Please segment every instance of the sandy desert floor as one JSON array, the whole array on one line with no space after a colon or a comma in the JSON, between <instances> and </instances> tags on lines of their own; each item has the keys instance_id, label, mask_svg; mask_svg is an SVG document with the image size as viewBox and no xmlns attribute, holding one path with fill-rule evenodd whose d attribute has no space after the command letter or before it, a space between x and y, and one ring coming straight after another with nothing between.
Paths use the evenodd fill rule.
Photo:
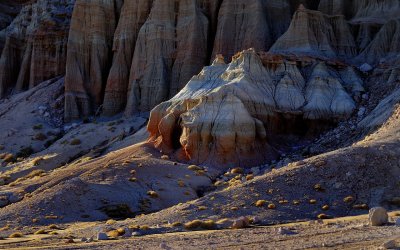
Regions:
<instances>
[{"instance_id":1,"label":"sandy desert floor","mask_svg":"<svg viewBox=\"0 0 400 250\"><path fill-rule=\"evenodd\" d=\"M151 235L126 239L84 243L79 239L74 239L73 243L68 243L59 236L34 236L17 239L5 239L0 241L0 249L111 249L182 249L319 249L323 248L338 249L377 249L390 241L394 241L397 248L400 248L400 227L394 225L393 220L400 216L400 212L392 212L390 216L392 223L386 226L374 227L368 225L368 217L365 215L353 217L346 217L329 220L301 222L267 227L255 227L238 230L204 231L188 232ZM69 231L79 230L80 227L87 227L85 223L70 225ZM64 232L60 231L60 236Z\"/></svg>"}]
</instances>

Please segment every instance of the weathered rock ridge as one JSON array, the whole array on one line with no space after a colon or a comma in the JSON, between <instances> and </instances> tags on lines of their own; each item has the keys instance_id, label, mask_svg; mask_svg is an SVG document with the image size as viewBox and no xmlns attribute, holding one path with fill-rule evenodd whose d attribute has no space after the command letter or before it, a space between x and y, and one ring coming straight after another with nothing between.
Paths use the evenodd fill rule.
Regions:
<instances>
[{"instance_id":1,"label":"weathered rock ridge","mask_svg":"<svg viewBox=\"0 0 400 250\"><path fill-rule=\"evenodd\" d=\"M147 112L161 102L173 96L217 54L221 54L228 60L239 51L253 47L258 51L270 51L277 53L302 55L344 60L350 62L357 57L355 61L358 65L367 62L372 64L398 51L395 39L389 49L386 45L393 38L393 34L384 35L385 30L392 31L394 25L391 19L396 18L399 10L397 1L342 1L338 0L308 1L245 1L241 0L229 1L206 1L202 0L168 1L142 0L140 1L125 1L122 6L118 1L104 3L100 1L92 1L97 6L90 8L91 4L84 4L77 2L73 19L82 20L83 16L94 17L96 8L104 9L103 13L107 13L109 22L105 22L104 18L96 21L104 29L96 38L85 43L87 53L81 53L77 56L74 48L80 46L86 30L91 30L90 22L86 22L87 27L80 22L79 26L72 25L69 43L69 56L66 81L67 94L65 119L69 120L90 115L102 109L104 115L113 115L122 111L129 115L139 112ZM103 40L103 48L99 50L89 49L97 44L99 40ZM114 14L121 12L120 18Z\"/></svg>"},{"instance_id":2,"label":"weathered rock ridge","mask_svg":"<svg viewBox=\"0 0 400 250\"><path fill-rule=\"evenodd\" d=\"M192 76L198 74L204 66L208 65L216 55L221 54L228 63L234 54L244 49L253 48L257 51L269 51L280 54L342 61L359 66L365 63L372 65L397 57L399 52L398 17L400 13L399 0L382 1L352 0L303 0L256 0L252 1L236 0L186 0L182 1L170 0L114 0L110 1L98 0L70 0L54 1L44 0L30 1L24 0L14 1L6 0L1 3L0 20L0 49L4 46L0 62L0 98L32 87L42 81L65 74L66 83L65 120L69 121L100 113L109 116L125 111L126 115L149 111L160 103L172 97L182 89Z\"/></svg>"},{"instance_id":3,"label":"weathered rock ridge","mask_svg":"<svg viewBox=\"0 0 400 250\"><path fill-rule=\"evenodd\" d=\"M335 121L349 117L355 108L356 104L351 95L359 95L363 90L362 81L351 67L336 69L328 66L322 62L315 61L305 65L298 65L293 61L279 61L272 63L266 63L266 68L260 57L251 49L242 52L235 56L230 64L225 64L222 56L218 56L212 65L204 68L200 74L192 78L185 88L169 101L159 105L152 111L148 128L151 135L150 139L163 153L174 154L179 158L193 163L227 167L231 166L254 166L274 157L276 153L269 144L269 135L278 134L303 134L312 133L313 123L321 125L321 121ZM297 131L302 122L309 124L306 131ZM311 68L310 73L304 76L301 72L305 66Z\"/></svg>"},{"instance_id":4,"label":"weathered rock ridge","mask_svg":"<svg viewBox=\"0 0 400 250\"><path fill-rule=\"evenodd\" d=\"M51 1L45 0L38 0L38 1L24 5L17 17L12 22L2 33L5 39L5 44L0 59L0 98L4 97L9 91L19 92L25 89L31 88L44 81L59 75L63 75L65 71L65 60L67 53L67 41L70 18L74 2L74 0ZM25 1L16 1L22 3Z\"/></svg>"},{"instance_id":5,"label":"weathered rock ridge","mask_svg":"<svg viewBox=\"0 0 400 250\"><path fill-rule=\"evenodd\" d=\"M240 0L230 1L206 0L164 1L143 0L139 1L124 1L122 8L120 18L115 14L121 6L118 2L91 1L88 5L79 0L75 7L73 21L96 16L95 9L102 9L108 19L101 18L76 25L72 22L66 77L66 119L69 120L90 115L102 108L104 114L111 115L126 110L126 114L150 110L156 105L174 95L183 87L192 76L196 74L209 62L212 55L222 54L229 59L238 51L252 47L264 51L269 49L277 37L284 33L289 25L291 16L300 2L294 1L246 1ZM105 29L96 39L87 39L83 46L81 41L91 33L82 30L91 30L91 23L96 24ZM103 48L99 50L89 49L98 43L103 38ZM76 53L76 47L86 46L87 53ZM303 1L308 6L313 7L312 1ZM101 76L91 77L95 72L102 72ZM91 3L96 5L91 9Z\"/></svg>"},{"instance_id":6,"label":"weathered rock ridge","mask_svg":"<svg viewBox=\"0 0 400 250\"><path fill-rule=\"evenodd\" d=\"M355 56L357 52L357 48L349 26L343 16L329 16L317 11L312 11L304 8L302 5L295 14L291 24L287 32L278 39L271 49L272 52L279 53L288 53L318 55L331 58L337 57L344 58L351 58Z\"/></svg>"}]
</instances>

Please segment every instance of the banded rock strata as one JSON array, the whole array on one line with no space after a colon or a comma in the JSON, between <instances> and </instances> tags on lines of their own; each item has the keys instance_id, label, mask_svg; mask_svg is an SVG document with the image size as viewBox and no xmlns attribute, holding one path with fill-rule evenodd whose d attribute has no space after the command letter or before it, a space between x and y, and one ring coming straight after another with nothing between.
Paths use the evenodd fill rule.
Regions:
<instances>
[{"instance_id":1,"label":"banded rock strata","mask_svg":"<svg viewBox=\"0 0 400 250\"><path fill-rule=\"evenodd\" d=\"M378 1L354 0L350 1L336 0L283 0L228 1L224 0L186 0L182 1L168 0L114 0L110 1L98 0L78 0L75 5L70 28L70 17L74 0L52 1L47 0L29 1L6 1L2 3L5 7L0 13L1 27L6 26L21 9L19 14L8 28L0 32L0 42L7 40L0 62L0 96L22 91L57 75L66 74L65 120L68 121L100 113L109 116L125 111L127 115L149 111L159 103L172 97L182 89L192 76L196 74L218 54L222 54L228 61L236 52L250 48L289 55L308 56L342 60L359 65L366 63L374 65L386 58L396 56L399 51L398 28L399 0ZM66 45L68 36L68 51Z\"/></svg>"},{"instance_id":2,"label":"banded rock strata","mask_svg":"<svg viewBox=\"0 0 400 250\"><path fill-rule=\"evenodd\" d=\"M102 9L110 22L105 23L105 19L101 18L87 22L81 22L77 25L72 24L70 37L66 78L66 121L94 114L100 107L105 115L113 115L125 110L128 115L138 112L146 112L161 102L173 96L196 74L206 65L215 54L222 54L228 59L238 51L252 47L266 52L278 37L285 32L290 23L291 15L300 3L313 8L318 8L314 1L264 1L260 0L254 1L234 0L236 1L206 0L163 1L157 0L124 1L121 12L118 1L105 2L92 0L87 4L83 1L77 1L73 19L80 20L96 15L96 9ZM98 39L88 39L89 33L82 30L89 30L97 21L104 30L98 34ZM100 38L103 44L100 50L92 49ZM90 53L77 53L76 50L83 49ZM92 76L92 74L102 72L101 76ZM86 40L83 46L81 40ZM116 12L121 14L119 18Z\"/></svg>"},{"instance_id":3,"label":"banded rock strata","mask_svg":"<svg viewBox=\"0 0 400 250\"><path fill-rule=\"evenodd\" d=\"M304 77L301 71L302 66L297 66L295 62L286 61L272 67L264 67L261 58L252 49L238 53L230 64L225 64L222 56L218 56L212 65L204 68L200 74L192 78L185 88L169 101L163 103L157 106L151 113L148 129L151 135L150 139L163 153L174 154L179 158L197 164L205 164L219 167L244 166L254 166L274 157L275 153L269 144L269 135L279 133L289 134L293 133L298 125L295 121L304 120L310 123L317 122L343 119L351 115L356 105L351 96L363 91L362 81L351 67L338 70L329 67L322 62L317 62L310 65L312 69L310 74ZM285 131L281 130L285 123L291 125Z\"/></svg>"},{"instance_id":4,"label":"banded rock strata","mask_svg":"<svg viewBox=\"0 0 400 250\"><path fill-rule=\"evenodd\" d=\"M7 29L3 31L5 35L5 45L0 58L0 98L4 97L9 91L19 92L27 88L31 88L44 81L52 78L56 76L63 75L65 71L65 60L67 52L67 42L70 17L74 2L73 0L50 1L46 0L38 0L36 2L24 5L20 12Z\"/></svg>"}]
</instances>

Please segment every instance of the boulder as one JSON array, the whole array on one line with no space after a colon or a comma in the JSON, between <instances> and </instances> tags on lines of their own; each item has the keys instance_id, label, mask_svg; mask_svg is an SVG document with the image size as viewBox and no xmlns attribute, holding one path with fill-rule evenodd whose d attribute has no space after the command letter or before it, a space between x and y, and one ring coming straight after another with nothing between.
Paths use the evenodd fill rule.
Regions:
<instances>
[{"instance_id":1,"label":"boulder","mask_svg":"<svg viewBox=\"0 0 400 250\"><path fill-rule=\"evenodd\" d=\"M388 215L387 210L382 207L376 207L369 210L369 224L372 226L380 226L384 225L388 223Z\"/></svg>"},{"instance_id":2,"label":"boulder","mask_svg":"<svg viewBox=\"0 0 400 250\"><path fill-rule=\"evenodd\" d=\"M99 241L105 240L109 240L109 238L107 234L103 232L99 232L101 233L98 233L96 239Z\"/></svg>"},{"instance_id":3,"label":"boulder","mask_svg":"<svg viewBox=\"0 0 400 250\"><path fill-rule=\"evenodd\" d=\"M246 217L241 217L239 218L234 220L232 226L233 229L240 229L245 228L249 226L250 226L250 220Z\"/></svg>"}]
</instances>

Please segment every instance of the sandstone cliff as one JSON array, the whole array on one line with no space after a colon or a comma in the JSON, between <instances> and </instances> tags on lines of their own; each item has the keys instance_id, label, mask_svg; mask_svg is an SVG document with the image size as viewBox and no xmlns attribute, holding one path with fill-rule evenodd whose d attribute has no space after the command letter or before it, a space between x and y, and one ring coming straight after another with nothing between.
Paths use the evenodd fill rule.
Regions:
<instances>
[{"instance_id":1,"label":"sandstone cliff","mask_svg":"<svg viewBox=\"0 0 400 250\"><path fill-rule=\"evenodd\" d=\"M151 0L127 1L80 0L75 3L71 28L70 22L73 0L54 1L42 0L36 2L7 0L2 4L6 7L0 13L0 24L4 27L12 20L12 24L0 33L0 47L2 39L7 43L0 58L0 76L1 96L29 88L42 81L66 73L66 86L65 117L67 121L101 113L110 116L125 111L128 116L138 112L148 112L159 103L172 97L182 89L192 76L197 74L218 54L222 54L227 62L239 51L250 48L288 55L305 56L336 59L353 62L359 66L364 63L376 64L382 59L393 57L397 52L397 22L392 20L399 15L398 0L383 1L297 0L243 1L209 0L161 1ZM279 91L283 97L286 89L285 78ZM65 45L68 36L68 51ZM19 15L12 19L22 9Z\"/></svg>"},{"instance_id":2,"label":"sandstone cliff","mask_svg":"<svg viewBox=\"0 0 400 250\"><path fill-rule=\"evenodd\" d=\"M5 45L0 58L0 99L13 88L16 93L34 86L44 81L59 75L63 75L65 71L65 58L67 53L66 49L70 17L74 2L73 0L52 1L40 0L34 3L25 5L18 15L7 29L3 31L5 35Z\"/></svg>"},{"instance_id":3,"label":"sandstone cliff","mask_svg":"<svg viewBox=\"0 0 400 250\"><path fill-rule=\"evenodd\" d=\"M104 115L112 115L122 111L125 108L127 99L127 89L131 64L137 38L140 29L145 22L150 12L153 0L130 0L125 2L121 11L121 17L115 32L113 44L113 53L114 53L112 65L107 81L106 85L104 101Z\"/></svg>"},{"instance_id":4,"label":"sandstone cliff","mask_svg":"<svg viewBox=\"0 0 400 250\"><path fill-rule=\"evenodd\" d=\"M295 13L288 31L278 39L271 49L272 52L286 53L305 54L327 57L338 57L351 58L358 52L349 26L343 16L328 16L321 13L322 12L308 10L304 6L300 6L296 13Z\"/></svg>"},{"instance_id":5,"label":"sandstone cliff","mask_svg":"<svg viewBox=\"0 0 400 250\"><path fill-rule=\"evenodd\" d=\"M0 54L4 46L6 35L5 28L10 25L13 20L18 14L25 3L29 2L31 0L3 0L0 4Z\"/></svg>"},{"instance_id":6,"label":"sandstone cliff","mask_svg":"<svg viewBox=\"0 0 400 250\"><path fill-rule=\"evenodd\" d=\"M81 116L87 116L95 112L98 107L102 104L103 99L104 87L106 83L108 69L110 62L113 37L116 28L117 18L116 14L119 10L120 5L115 1L92 0L88 1L78 0L75 5L72 18L70 33L68 40L68 51L66 68L65 107L65 116L71 119L75 119Z\"/></svg>"},{"instance_id":7,"label":"sandstone cliff","mask_svg":"<svg viewBox=\"0 0 400 250\"><path fill-rule=\"evenodd\" d=\"M89 49L93 42L86 42L86 56L76 56L75 48L82 47L81 41L85 36L84 30L90 30L91 22L80 22L79 26L72 24L69 46L66 80L66 120L74 119L92 114L101 107L104 115L113 115L125 109L127 115L137 112L148 111L161 102L173 96L217 54L221 54L229 60L238 51L252 47L266 52L272 45L288 28L293 11L301 4L314 9L319 8L315 1L244 1L240 0L230 1L215 0L209 1L201 0L169 1L142 0L140 1L124 1L120 17L114 16L110 10L114 8L118 14L120 5L116 1L113 8L103 7L104 3L96 2L96 7L91 8L91 4L76 3L73 20L80 20L86 16L96 16L96 8L107 8L104 12L109 13L108 19L112 21L107 23L110 27L100 34L98 39L103 39L106 46L100 50ZM100 77L87 77L95 72L102 72ZM76 72L81 72L84 76L77 76ZM80 71L76 69L76 64L80 65ZM93 63L98 61L101 56L101 63ZM101 22L103 17L95 22Z\"/></svg>"},{"instance_id":8,"label":"sandstone cliff","mask_svg":"<svg viewBox=\"0 0 400 250\"><path fill-rule=\"evenodd\" d=\"M226 65L222 57L218 56L212 65L204 68L200 74L192 78L185 88L169 101L159 105L152 111L148 128L155 146L167 154L174 154L179 158L193 163L200 164L223 166L254 166L274 157L276 153L269 144L270 139L269 135L281 134L295 134L300 132L295 129L303 122L311 124L315 121L336 121L350 116L355 108L355 102L351 96L353 92L362 91L361 80L350 67L344 70L330 68L322 62L316 61L310 65L313 69L310 75L303 76L295 62L283 62L273 67L264 67L261 58L252 50L247 50L235 56L230 64ZM343 81L335 75L342 72L343 76ZM301 131L303 135L313 131ZM347 83L349 91L344 89ZM314 128L310 125L309 130Z\"/></svg>"}]
</instances>

